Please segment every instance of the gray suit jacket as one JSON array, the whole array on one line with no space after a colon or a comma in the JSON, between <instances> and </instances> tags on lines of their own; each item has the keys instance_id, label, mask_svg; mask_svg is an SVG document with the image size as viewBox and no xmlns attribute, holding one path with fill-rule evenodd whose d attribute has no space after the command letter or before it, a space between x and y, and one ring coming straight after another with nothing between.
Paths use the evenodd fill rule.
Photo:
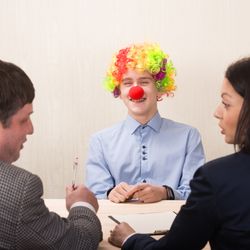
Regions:
<instances>
[{"instance_id":1,"label":"gray suit jacket","mask_svg":"<svg viewBox=\"0 0 250 250\"><path fill-rule=\"evenodd\" d=\"M43 249L60 249L64 250L75 249L89 249L87 250L97 249L98 244L102 237L101 226L96 214L86 207L76 207L70 210L68 218L62 218L53 212L49 212L42 199L43 191L42 183L39 177L28 172L28 171L0 161L0 249L30 249L34 250Z\"/></svg>"}]
</instances>

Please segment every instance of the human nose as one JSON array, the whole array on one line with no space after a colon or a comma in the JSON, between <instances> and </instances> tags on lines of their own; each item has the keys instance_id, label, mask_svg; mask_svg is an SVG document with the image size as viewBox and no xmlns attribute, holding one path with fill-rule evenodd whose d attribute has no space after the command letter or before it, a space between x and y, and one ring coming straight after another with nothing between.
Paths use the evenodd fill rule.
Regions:
<instances>
[{"instance_id":1,"label":"human nose","mask_svg":"<svg viewBox=\"0 0 250 250\"><path fill-rule=\"evenodd\" d=\"M27 127L27 134L33 134L34 130L33 124L31 120L29 120Z\"/></svg>"},{"instance_id":2,"label":"human nose","mask_svg":"<svg viewBox=\"0 0 250 250\"><path fill-rule=\"evenodd\" d=\"M222 106L220 103L216 108L214 112L214 117L217 119L222 119Z\"/></svg>"},{"instance_id":3,"label":"human nose","mask_svg":"<svg viewBox=\"0 0 250 250\"><path fill-rule=\"evenodd\" d=\"M130 88L129 93L129 97L133 99L137 100L143 97L144 93L143 87L142 89L140 86L134 86Z\"/></svg>"}]
</instances>

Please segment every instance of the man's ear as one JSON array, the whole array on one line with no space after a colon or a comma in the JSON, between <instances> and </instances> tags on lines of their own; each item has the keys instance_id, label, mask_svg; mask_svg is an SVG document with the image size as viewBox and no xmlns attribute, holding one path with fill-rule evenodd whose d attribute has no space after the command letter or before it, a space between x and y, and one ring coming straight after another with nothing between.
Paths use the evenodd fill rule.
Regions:
<instances>
[{"instance_id":1,"label":"man's ear","mask_svg":"<svg viewBox=\"0 0 250 250\"><path fill-rule=\"evenodd\" d=\"M12 118L11 120L12 116L6 119L8 120L5 121L0 121L0 128L4 129L8 128L11 124Z\"/></svg>"},{"instance_id":2,"label":"man's ear","mask_svg":"<svg viewBox=\"0 0 250 250\"><path fill-rule=\"evenodd\" d=\"M162 95L163 96L164 95L160 92L158 92L157 95L157 101L162 101L163 99Z\"/></svg>"},{"instance_id":3,"label":"man's ear","mask_svg":"<svg viewBox=\"0 0 250 250\"><path fill-rule=\"evenodd\" d=\"M119 87L115 87L115 90L114 88L113 94L115 98L120 97L120 88Z\"/></svg>"}]
</instances>

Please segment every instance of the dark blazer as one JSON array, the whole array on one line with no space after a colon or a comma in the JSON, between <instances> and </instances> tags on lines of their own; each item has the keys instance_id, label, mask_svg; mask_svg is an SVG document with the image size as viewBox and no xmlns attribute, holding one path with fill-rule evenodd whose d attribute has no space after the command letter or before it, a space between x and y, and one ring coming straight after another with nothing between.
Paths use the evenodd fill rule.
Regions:
<instances>
[{"instance_id":1,"label":"dark blazer","mask_svg":"<svg viewBox=\"0 0 250 250\"><path fill-rule=\"evenodd\" d=\"M65 250L74 249L97 249L100 240L102 236L100 223L95 213L85 207L75 207L70 210L68 218L62 218L53 212L49 212L42 199L43 191L43 187L40 178L23 169L5 163L0 160L0 249L30 249L34 250L43 249L61 249Z\"/></svg>"},{"instance_id":2,"label":"dark blazer","mask_svg":"<svg viewBox=\"0 0 250 250\"><path fill-rule=\"evenodd\" d=\"M196 171L193 179L190 183L191 189L191 193L186 203L181 209L176 218L169 232L166 236L157 241L150 237L145 235L136 234L128 239L122 248L124 250L131 249L129 250L138 249L149 250L153 249L190 250L202 249L209 240L212 250L250 250L250 155L241 153L236 153L225 157L217 159L206 164Z\"/></svg>"}]
</instances>

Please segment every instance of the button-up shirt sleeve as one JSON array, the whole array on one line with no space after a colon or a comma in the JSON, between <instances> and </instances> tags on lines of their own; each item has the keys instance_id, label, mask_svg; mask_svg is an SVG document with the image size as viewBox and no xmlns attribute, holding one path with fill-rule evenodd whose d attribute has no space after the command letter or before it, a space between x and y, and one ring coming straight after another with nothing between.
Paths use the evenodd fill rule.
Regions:
<instances>
[{"instance_id":1,"label":"button-up shirt sleeve","mask_svg":"<svg viewBox=\"0 0 250 250\"><path fill-rule=\"evenodd\" d=\"M187 198L190 193L190 188L189 183L198 167L202 166L205 162L204 153L200 136L199 132L194 128L191 128L189 132L188 138L186 142L187 143L186 148L186 154L184 160L182 174L177 188L173 188L174 196L175 194L175 199L187 199Z\"/></svg>"},{"instance_id":2,"label":"button-up shirt sleeve","mask_svg":"<svg viewBox=\"0 0 250 250\"><path fill-rule=\"evenodd\" d=\"M107 161L104 156L103 148L101 144L100 137L99 139L98 135L94 135L91 139L89 149L89 155L86 166L87 168L87 175L86 182L87 185L96 196L99 199L106 199L107 197L107 191L115 185L114 180L109 170L109 165L108 167Z\"/></svg>"}]
</instances>

